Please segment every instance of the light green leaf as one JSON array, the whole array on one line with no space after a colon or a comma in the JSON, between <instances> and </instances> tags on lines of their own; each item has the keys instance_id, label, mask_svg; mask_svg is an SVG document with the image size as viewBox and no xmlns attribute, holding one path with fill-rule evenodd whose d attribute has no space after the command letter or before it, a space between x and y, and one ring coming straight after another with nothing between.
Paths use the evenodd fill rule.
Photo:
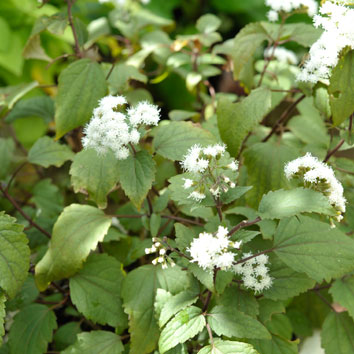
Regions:
<instances>
[{"instance_id":1,"label":"light green leaf","mask_svg":"<svg viewBox=\"0 0 354 354\"><path fill-rule=\"evenodd\" d=\"M33 89L37 87L39 85L38 82L34 81L29 83L16 85L14 86L9 86L2 88L0 88L0 104L6 106L10 109L12 109L16 102Z\"/></svg>"},{"instance_id":2,"label":"light green leaf","mask_svg":"<svg viewBox=\"0 0 354 354\"><path fill-rule=\"evenodd\" d=\"M241 342L231 341L225 341L218 339L216 339L213 345L209 345L201 349L198 353L199 354L259 354L253 347L251 344Z\"/></svg>"},{"instance_id":3,"label":"light green leaf","mask_svg":"<svg viewBox=\"0 0 354 354\"><path fill-rule=\"evenodd\" d=\"M338 303L342 306L346 308L353 319L354 319L354 304L353 300L354 292L354 275L350 276L346 276L341 279L337 279L332 285L329 290L329 291L332 296L334 301Z\"/></svg>"},{"instance_id":4,"label":"light green leaf","mask_svg":"<svg viewBox=\"0 0 354 354\"><path fill-rule=\"evenodd\" d=\"M49 16L45 15L38 18L35 23L33 27L31 32L31 36L38 34L47 29L50 33L58 35L62 35L63 34L66 27L67 27L68 23L67 17L65 13L56 13L51 16Z\"/></svg>"},{"instance_id":5,"label":"light green leaf","mask_svg":"<svg viewBox=\"0 0 354 354\"><path fill-rule=\"evenodd\" d=\"M12 138L0 138L0 167L1 165L0 174L0 179L2 179L6 178L6 177L9 172L11 163L15 149L15 144Z\"/></svg>"},{"instance_id":6,"label":"light green leaf","mask_svg":"<svg viewBox=\"0 0 354 354\"><path fill-rule=\"evenodd\" d=\"M154 306L156 291L159 288L169 291L173 295L185 290L189 284L187 273L183 271L177 266L163 270L159 266L145 265L130 271L124 281L122 295L124 302L125 311L129 316L129 331L131 335L131 341L130 354L146 354L151 352L156 347L160 332L154 316Z\"/></svg>"},{"instance_id":7,"label":"light green leaf","mask_svg":"<svg viewBox=\"0 0 354 354\"><path fill-rule=\"evenodd\" d=\"M150 218L150 232L153 237L156 237L160 227L161 223L161 216L158 214L153 213Z\"/></svg>"},{"instance_id":8,"label":"light green leaf","mask_svg":"<svg viewBox=\"0 0 354 354\"><path fill-rule=\"evenodd\" d=\"M83 268L70 279L70 296L73 303L82 314L88 319L103 325L107 324L113 327L125 327L127 323L127 318L123 311L120 293L123 280L123 274L120 263L114 258L105 254L91 254L84 264Z\"/></svg>"},{"instance_id":9,"label":"light green leaf","mask_svg":"<svg viewBox=\"0 0 354 354\"><path fill-rule=\"evenodd\" d=\"M228 308L221 305L217 305L208 313L207 320L210 325L212 329L216 334L220 336L224 335L228 337L250 338L265 339L270 339L270 335L266 328L257 320L239 311L234 308Z\"/></svg>"},{"instance_id":10,"label":"light green leaf","mask_svg":"<svg viewBox=\"0 0 354 354\"><path fill-rule=\"evenodd\" d=\"M161 354L166 352L180 343L183 343L197 335L201 331L202 331L206 324L205 318L202 314L202 311L199 307L191 306L179 312L166 326L161 333L159 341L159 350Z\"/></svg>"},{"instance_id":11,"label":"light green leaf","mask_svg":"<svg viewBox=\"0 0 354 354\"><path fill-rule=\"evenodd\" d=\"M120 354L124 352L124 347L119 336L116 334L111 332L100 330L95 331L87 332L77 334L77 342L60 353L65 354L104 354Z\"/></svg>"},{"instance_id":12,"label":"light green leaf","mask_svg":"<svg viewBox=\"0 0 354 354\"><path fill-rule=\"evenodd\" d=\"M283 262L293 269L298 272L305 273L319 283L324 279L328 282L331 278L342 276L348 272L354 270L354 260L353 256L354 250L354 241L337 229L331 229L329 224L323 223L309 217L301 216L281 220L274 237L274 248L275 252Z\"/></svg>"},{"instance_id":13,"label":"light green leaf","mask_svg":"<svg viewBox=\"0 0 354 354\"><path fill-rule=\"evenodd\" d=\"M38 287L41 291L45 290L51 281L67 278L73 275L81 268L83 263L91 251L96 248L98 242L102 242L111 224L111 219L98 209L91 206L84 205L73 204L65 208L54 225L51 242L45 255L36 266L35 271L35 279Z\"/></svg>"},{"instance_id":14,"label":"light green leaf","mask_svg":"<svg viewBox=\"0 0 354 354\"><path fill-rule=\"evenodd\" d=\"M28 241L26 236L23 232L23 225L16 224L15 219L7 215L3 212L0 212L0 270L1 274L0 281L0 286L6 293L12 299L21 287L27 277L30 264L30 250L28 246Z\"/></svg>"},{"instance_id":15,"label":"light green leaf","mask_svg":"<svg viewBox=\"0 0 354 354\"><path fill-rule=\"evenodd\" d=\"M107 196L117 183L119 178L118 175L119 171L118 166L118 162L113 153L109 151L104 155L97 155L96 151L92 149L86 149L88 150L83 150L76 154L73 160L69 173L71 176L71 182L74 189L75 193L79 192L88 194L89 199L95 201L99 208L105 209L107 205Z\"/></svg>"},{"instance_id":16,"label":"light green leaf","mask_svg":"<svg viewBox=\"0 0 354 354\"><path fill-rule=\"evenodd\" d=\"M56 317L53 311L45 305L39 304L32 304L23 308L15 317L9 335L10 353L33 354L42 354L46 352L48 343L52 342L53 332L57 327Z\"/></svg>"},{"instance_id":17,"label":"light green leaf","mask_svg":"<svg viewBox=\"0 0 354 354\"><path fill-rule=\"evenodd\" d=\"M6 314L5 307L6 297L4 293L1 293L0 296L0 347L2 344L2 339L5 333L4 322Z\"/></svg>"},{"instance_id":18,"label":"light green leaf","mask_svg":"<svg viewBox=\"0 0 354 354\"><path fill-rule=\"evenodd\" d=\"M274 300L285 300L298 295L303 292L315 286L315 281L311 279L305 274L296 272L287 266L281 261L277 258L271 259L270 275L273 279L272 286L268 289L263 292L264 297Z\"/></svg>"},{"instance_id":19,"label":"light green leaf","mask_svg":"<svg viewBox=\"0 0 354 354\"><path fill-rule=\"evenodd\" d=\"M39 117L43 118L45 122L50 123L54 118L55 113L54 108L54 101L48 96L39 96L26 99L22 100L17 103L7 116L5 120L8 124L12 122L19 118L32 117Z\"/></svg>"},{"instance_id":20,"label":"light green leaf","mask_svg":"<svg viewBox=\"0 0 354 354\"><path fill-rule=\"evenodd\" d=\"M198 297L196 293L188 290L179 293L166 301L162 308L159 319L159 325L161 329L173 315L191 305L197 301Z\"/></svg>"},{"instance_id":21,"label":"light green leaf","mask_svg":"<svg viewBox=\"0 0 354 354\"><path fill-rule=\"evenodd\" d=\"M221 24L221 20L216 16L212 14L206 14L202 16L197 20L196 27L199 32L206 33L210 33L214 32L219 28Z\"/></svg>"},{"instance_id":22,"label":"light green leaf","mask_svg":"<svg viewBox=\"0 0 354 354\"><path fill-rule=\"evenodd\" d=\"M189 263L188 266L188 270L210 291L215 291L214 286L213 278L213 274L208 271L203 269L200 267L195 263Z\"/></svg>"},{"instance_id":23,"label":"light green leaf","mask_svg":"<svg viewBox=\"0 0 354 354\"><path fill-rule=\"evenodd\" d=\"M273 192L271 191L264 195L259 206L259 214L262 219L280 219L304 213L316 213L330 215L334 214L333 208L330 204L328 198L321 193L310 189L298 188L290 190L278 190Z\"/></svg>"},{"instance_id":24,"label":"light green leaf","mask_svg":"<svg viewBox=\"0 0 354 354\"><path fill-rule=\"evenodd\" d=\"M321 335L321 343L327 354L346 354L354 352L354 343L353 339L354 327L354 322L352 318L345 312L339 313L334 312L330 312L326 318L323 324Z\"/></svg>"},{"instance_id":25,"label":"light green leaf","mask_svg":"<svg viewBox=\"0 0 354 354\"><path fill-rule=\"evenodd\" d=\"M271 340L251 340L249 341L259 353L264 354L298 354L298 341L293 341L289 340L277 335L273 334Z\"/></svg>"},{"instance_id":26,"label":"light green leaf","mask_svg":"<svg viewBox=\"0 0 354 354\"><path fill-rule=\"evenodd\" d=\"M312 24L300 23L293 23L291 24L286 24L283 26L282 39L286 38L299 44L305 47L310 47L313 43L317 41L323 32L320 28L315 28Z\"/></svg>"},{"instance_id":27,"label":"light green leaf","mask_svg":"<svg viewBox=\"0 0 354 354\"><path fill-rule=\"evenodd\" d=\"M56 114L55 118L56 126L56 139L60 138L66 133L84 124L91 118L93 109L97 106L97 101L105 95L107 90L105 78L103 71L99 64L88 59L82 59L72 63L65 69L61 73L59 77L58 89L58 93L56 101Z\"/></svg>"},{"instance_id":28,"label":"light green leaf","mask_svg":"<svg viewBox=\"0 0 354 354\"><path fill-rule=\"evenodd\" d=\"M197 237L197 233L192 229L184 225L179 223L174 224L176 236L176 242L178 247L181 251L185 251L190 245L193 240L194 237Z\"/></svg>"},{"instance_id":29,"label":"light green leaf","mask_svg":"<svg viewBox=\"0 0 354 354\"><path fill-rule=\"evenodd\" d=\"M290 183L286 178L284 172L284 164L289 161L295 159L298 155L297 150L281 144L270 142L265 143L258 143L253 145L244 152L245 163L248 174L247 185L253 185L253 188L246 195L246 201L250 207L257 208L260 201L265 193L269 191L287 187L290 187Z\"/></svg>"},{"instance_id":30,"label":"light green leaf","mask_svg":"<svg viewBox=\"0 0 354 354\"><path fill-rule=\"evenodd\" d=\"M188 122L170 122L169 124L161 125L157 128L154 141L154 147L157 152L158 153L166 158L173 160L182 160L188 149L195 144L199 144L204 146L215 143L215 139L211 133Z\"/></svg>"},{"instance_id":31,"label":"light green leaf","mask_svg":"<svg viewBox=\"0 0 354 354\"><path fill-rule=\"evenodd\" d=\"M43 60L49 62L52 60L46 53L41 45L40 36L41 35L34 35L29 38L23 50L23 57L26 59L32 59Z\"/></svg>"},{"instance_id":32,"label":"light green leaf","mask_svg":"<svg viewBox=\"0 0 354 354\"><path fill-rule=\"evenodd\" d=\"M44 136L36 141L36 142L32 147L29 152L28 157L29 162L40 165L46 168L53 165L59 167L63 165L67 160L71 160L74 158L74 154L67 145L63 145L53 140L48 136Z\"/></svg>"},{"instance_id":33,"label":"light green leaf","mask_svg":"<svg viewBox=\"0 0 354 354\"><path fill-rule=\"evenodd\" d=\"M150 155L147 151L143 150L138 152L133 156L131 155L125 160L120 160L118 166L120 184L125 193L136 207L139 209L148 192L150 189L155 178L155 163Z\"/></svg>"},{"instance_id":34,"label":"light green leaf","mask_svg":"<svg viewBox=\"0 0 354 354\"><path fill-rule=\"evenodd\" d=\"M248 134L250 132L257 126L271 109L271 92L265 88L259 88L252 91L250 95L238 103L232 103L229 99L224 99L218 102L217 113L218 125L221 138L224 141L231 156L237 156L243 141Z\"/></svg>"},{"instance_id":35,"label":"light green leaf","mask_svg":"<svg viewBox=\"0 0 354 354\"><path fill-rule=\"evenodd\" d=\"M350 117L350 116L354 111L354 49L344 56L333 70L330 81L330 84L328 89L330 96L330 103L333 117L333 121L336 126L340 124Z\"/></svg>"},{"instance_id":36,"label":"light green leaf","mask_svg":"<svg viewBox=\"0 0 354 354\"><path fill-rule=\"evenodd\" d=\"M188 119L194 117L198 115L198 113L193 111L177 110L173 110L169 112L169 118L173 121L180 121Z\"/></svg>"}]
</instances>

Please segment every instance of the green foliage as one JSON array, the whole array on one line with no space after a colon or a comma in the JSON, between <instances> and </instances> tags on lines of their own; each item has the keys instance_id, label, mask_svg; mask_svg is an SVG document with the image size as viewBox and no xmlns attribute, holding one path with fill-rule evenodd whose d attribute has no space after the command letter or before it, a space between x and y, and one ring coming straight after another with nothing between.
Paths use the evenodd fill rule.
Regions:
<instances>
[{"instance_id":1,"label":"green foliage","mask_svg":"<svg viewBox=\"0 0 354 354\"><path fill-rule=\"evenodd\" d=\"M56 127L56 138L59 138L69 131L78 127L88 121L92 115L92 111L97 105L97 101L105 95L107 88L103 71L99 64L88 59L82 59L71 64L63 71L59 77L58 94L56 101L56 113L55 117Z\"/></svg>"},{"instance_id":2,"label":"green foliage","mask_svg":"<svg viewBox=\"0 0 354 354\"><path fill-rule=\"evenodd\" d=\"M2 338L4 335L5 334L4 323L6 313L5 310L5 305L6 299L5 294L1 294L0 297L0 346L2 343Z\"/></svg>"},{"instance_id":3,"label":"green foliage","mask_svg":"<svg viewBox=\"0 0 354 354\"><path fill-rule=\"evenodd\" d=\"M347 309L351 317L354 318L354 304L352 300L354 289L354 276L346 276L341 279L337 279L333 284L329 291L332 296L334 301Z\"/></svg>"},{"instance_id":4,"label":"green foliage","mask_svg":"<svg viewBox=\"0 0 354 354\"><path fill-rule=\"evenodd\" d=\"M36 266L36 282L39 289L42 290L46 289L51 281L58 280L74 275L80 268L92 249L95 249L98 243L102 241L111 224L111 220L101 211L93 207L84 205L72 204L64 209L54 226L50 245L45 255Z\"/></svg>"},{"instance_id":5,"label":"green foliage","mask_svg":"<svg viewBox=\"0 0 354 354\"><path fill-rule=\"evenodd\" d=\"M203 348L197 353L199 354L213 354L217 353L228 354L258 354L258 352L249 344L241 342L216 340L213 345L210 345Z\"/></svg>"},{"instance_id":6,"label":"green foliage","mask_svg":"<svg viewBox=\"0 0 354 354\"><path fill-rule=\"evenodd\" d=\"M11 164L11 162L15 148L15 144L13 140L9 139L0 138L0 162L1 166L0 177L2 179L6 177L9 171Z\"/></svg>"},{"instance_id":7,"label":"green foliage","mask_svg":"<svg viewBox=\"0 0 354 354\"><path fill-rule=\"evenodd\" d=\"M53 311L46 306L41 304L32 304L25 307L15 316L9 337L10 349L12 353L39 354L46 352L48 344L52 340L53 332L57 327L56 317Z\"/></svg>"},{"instance_id":8,"label":"green foliage","mask_svg":"<svg viewBox=\"0 0 354 354\"><path fill-rule=\"evenodd\" d=\"M15 219L7 215L4 212L0 212L0 256L1 254L0 263L0 268L2 275L0 281L0 286L10 298L14 297L21 287L27 276L27 272L29 268L30 256L30 251L28 245L28 241L25 234L23 232L23 226L16 223Z\"/></svg>"}]
</instances>

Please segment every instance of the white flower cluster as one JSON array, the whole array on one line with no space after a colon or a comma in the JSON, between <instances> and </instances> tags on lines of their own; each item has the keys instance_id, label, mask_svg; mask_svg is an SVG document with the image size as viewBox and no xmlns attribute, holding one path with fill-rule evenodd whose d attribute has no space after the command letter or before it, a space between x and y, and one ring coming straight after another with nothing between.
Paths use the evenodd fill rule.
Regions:
<instances>
[{"instance_id":1,"label":"white flower cluster","mask_svg":"<svg viewBox=\"0 0 354 354\"><path fill-rule=\"evenodd\" d=\"M229 248L234 248L239 249L241 245L242 241L238 242L233 242L229 240L228 233L228 229L220 225L215 235L205 232L199 234L199 237L194 239L191 244L189 249L187 249L192 258L191 262L196 262L201 268L212 271L216 267L225 270L231 268L235 259L235 254L229 251Z\"/></svg>"},{"instance_id":2,"label":"white flower cluster","mask_svg":"<svg viewBox=\"0 0 354 354\"><path fill-rule=\"evenodd\" d=\"M152 240L154 242L151 248L145 248L145 254L147 254L158 253L158 257L153 260L152 263L154 265L160 264L162 265L162 269L167 269L169 264L173 267L175 266L175 262L169 257L167 256L166 251L166 247L165 249L159 239L154 237Z\"/></svg>"},{"instance_id":3,"label":"white flower cluster","mask_svg":"<svg viewBox=\"0 0 354 354\"><path fill-rule=\"evenodd\" d=\"M318 9L318 3L314 0L265 0L265 4L271 8L267 15L269 21L273 22L279 20L279 13L284 12L289 13L295 10L298 10L302 8L306 9L307 14L311 17L316 14Z\"/></svg>"},{"instance_id":4,"label":"white flower cluster","mask_svg":"<svg viewBox=\"0 0 354 354\"><path fill-rule=\"evenodd\" d=\"M181 165L185 171L195 175L195 180L188 178L184 178L184 189L189 189L193 187L197 187L197 190L192 191L188 197L191 198L198 202L207 197L204 192L198 189L198 180L205 174L209 174L212 179L214 180L209 189L214 197L218 197L221 192L226 192L230 188L235 188L236 184L228 177L222 174L215 178L215 176L211 176L214 170L219 167L224 168L234 172L238 171L238 162L233 159L228 159L228 162L224 167L221 163L220 167L217 162L224 156L226 150L226 146L221 144L217 144L213 145L210 145L204 148L199 145L195 145L190 148L181 163Z\"/></svg>"},{"instance_id":5,"label":"white flower cluster","mask_svg":"<svg viewBox=\"0 0 354 354\"><path fill-rule=\"evenodd\" d=\"M118 106L124 106L127 102L124 96L112 96L110 95L103 98L99 102L99 106L94 110L93 115L89 123L85 126L84 131L85 135L81 141L85 149L89 148L93 148L100 154L104 154L110 150L114 153L117 159L121 160L126 159L129 155L129 150L127 145L132 144L138 144L140 139L140 134L137 129L139 125L143 124L150 125L157 125L160 118L160 113L158 107L147 102L140 102L134 107L129 109L126 115L116 110Z\"/></svg>"},{"instance_id":6,"label":"white flower cluster","mask_svg":"<svg viewBox=\"0 0 354 354\"><path fill-rule=\"evenodd\" d=\"M308 183L317 190L321 191L328 197L329 201L338 211L337 221L340 221L344 217L340 214L345 212L346 208L346 200L343 194L343 186L336 178L333 169L326 164L320 161L309 153L304 156L289 162L285 166L284 170L287 178L290 179L294 177L302 177L304 181Z\"/></svg>"},{"instance_id":7,"label":"white flower cluster","mask_svg":"<svg viewBox=\"0 0 354 354\"><path fill-rule=\"evenodd\" d=\"M298 76L298 80L307 82L316 83L321 80L328 80L332 69L337 65L340 52L346 47L354 48L354 10L339 3L334 3L326 1L321 7L320 10L321 15L314 16L314 23L315 27L322 27L324 31L320 38L312 46L309 53L310 55L309 60L305 62L303 69Z\"/></svg>"},{"instance_id":8,"label":"white flower cluster","mask_svg":"<svg viewBox=\"0 0 354 354\"><path fill-rule=\"evenodd\" d=\"M250 259L242 263L235 265L233 269L234 269L235 273L242 276L243 283L245 287L253 290L256 292L260 292L271 287L272 283L272 279L269 275L269 270L266 265L269 259L267 255L262 254L256 257ZM246 253L242 255L243 259L254 256L252 253Z\"/></svg>"},{"instance_id":9,"label":"white flower cluster","mask_svg":"<svg viewBox=\"0 0 354 354\"><path fill-rule=\"evenodd\" d=\"M273 58L280 62L285 63L296 65L298 64L298 59L295 53L292 51L282 47L276 47L274 50L274 47L269 47L271 48L266 48L264 52L264 57L267 58L271 58L273 55Z\"/></svg>"}]
</instances>

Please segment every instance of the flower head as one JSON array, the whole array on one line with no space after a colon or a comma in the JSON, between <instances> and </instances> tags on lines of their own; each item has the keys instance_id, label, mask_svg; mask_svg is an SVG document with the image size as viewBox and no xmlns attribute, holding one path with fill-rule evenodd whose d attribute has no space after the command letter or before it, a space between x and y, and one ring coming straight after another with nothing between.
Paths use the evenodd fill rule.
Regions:
<instances>
[{"instance_id":1,"label":"flower head","mask_svg":"<svg viewBox=\"0 0 354 354\"><path fill-rule=\"evenodd\" d=\"M157 125L160 119L160 109L156 106L146 101L142 101L144 102L140 102L135 106L133 107L128 110L128 115L131 125L135 127L141 124L152 125Z\"/></svg>"}]
</instances>

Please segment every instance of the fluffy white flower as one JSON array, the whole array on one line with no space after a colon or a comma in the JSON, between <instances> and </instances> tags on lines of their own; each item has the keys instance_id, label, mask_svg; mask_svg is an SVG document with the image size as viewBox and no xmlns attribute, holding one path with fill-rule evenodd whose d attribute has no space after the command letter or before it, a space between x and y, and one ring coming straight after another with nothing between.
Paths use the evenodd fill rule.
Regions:
<instances>
[{"instance_id":1,"label":"fluffy white flower","mask_svg":"<svg viewBox=\"0 0 354 354\"><path fill-rule=\"evenodd\" d=\"M346 47L354 49L354 9L344 6L344 2L338 2L334 3L327 1L320 7L320 15L314 16L314 23L315 27L322 27L324 31L320 38L312 46L309 51L310 56L303 67L297 79L300 81L305 81L315 83L322 80L327 81L331 74L331 70L337 65L339 53Z\"/></svg>"},{"instance_id":2,"label":"fluffy white flower","mask_svg":"<svg viewBox=\"0 0 354 354\"><path fill-rule=\"evenodd\" d=\"M227 165L227 169L228 168L233 171L237 171L239 165L237 161L232 161L231 163Z\"/></svg>"},{"instance_id":3,"label":"fluffy white flower","mask_svg":"<svg viewBox=\"0 0 354 354\"><path fill-rule=\"evenodd\" d=\"M279 17L279 16L278 12L274 10L270 10L269 12L268 10L267 17L270 22L274 22L278 21Z\"/></svg>"},{"instance_id":4,"label":"fluffy white flower","mask_svg":"<svg viewBox=\"0 0 354 354\"><path fill-rule=\"evenodd\" d=\"M194 181L190 179L184 178L182 179L185 181L183 187L184 189L188 189L193 186Z\"/></svg>"},{"instance_id":5,"label":"fluffy white flower","mask_svg":"<svg viewBox=\"0 0 354 354\"><path fill-rule=\"evenodd\" d=\"M344 190L342 185L336 178L333 169L326 164L320 161L309 153L286 164L284 169L286 177L290 179L295 176L303 177L304 181L312 184L316 187L323 186L324 190L323 191L328 198L330 203L339 211L342 213L346 211L346 200L343 194ZM340 216L337 218L341 219Z\"/></svg>"},{"instance_id":6,"label":"fluffy white flower","mask_svg":"<svg viewBox=\"0 0 354 354\"><path fill-rule=\"evenodd\" d=\"M198 202L199 202L206 198L206 195L197 191L194 191L187 197L193 199Z\"/></svg>"},{"instance_id":7,"label":"fluffy white flower","mask_svg":"<svg viewBox=\"0 0 354 354\"><path fill-rule=\"evenodd\" d=\"M308 15L312 17L316 14L318 9L318 3L314 0L265 0L265 4L271 8L267 15L268 19L273 22L278 20L278 12L290 12L301 9L305 9Z\"/></svg>"},{"instance_id":8,"label":"fluffy white flower","mask_svg":"<svg viewBox=\"0 0 354 354\"><path fill-rule=\"evenodd\" d=\"M280 62L288 63L290 64L297 65L298 63L298 59L295 53L294 52L282 47L276 47L274 50L274 47L269 47L271 48L266 48L264 52L264 56L265 58L269 58L273 57L274 58Z\"/></svg>"},{"instance_id":9,"label":"fluffy white flower","mask_svg":"<svg viewBox=\"0 0 354 354\"><path fill-rule=\"evenodd\" d=\"M160 110L157 106L150 103L146 101L142 101L144 102L139 102L136 106L129 109L128 112L128 116L131 124L135 127L139 125L140 124L153 125L157 125L160 119Z\"/></svg>"},{"instance_id":10,"label":"fluffy white flower","mask_svg":"<svg viewBox=\"0 0 354 354\"><path fill-rule=\"evenodd\" d=\"M199 145L195 144L197 145L192 146L187 152L181 164L184 170L185 170L192 173L203 173L209 165L209 161L203 158L202 155L202 149Z\"/></svg>"}]
</instances>

